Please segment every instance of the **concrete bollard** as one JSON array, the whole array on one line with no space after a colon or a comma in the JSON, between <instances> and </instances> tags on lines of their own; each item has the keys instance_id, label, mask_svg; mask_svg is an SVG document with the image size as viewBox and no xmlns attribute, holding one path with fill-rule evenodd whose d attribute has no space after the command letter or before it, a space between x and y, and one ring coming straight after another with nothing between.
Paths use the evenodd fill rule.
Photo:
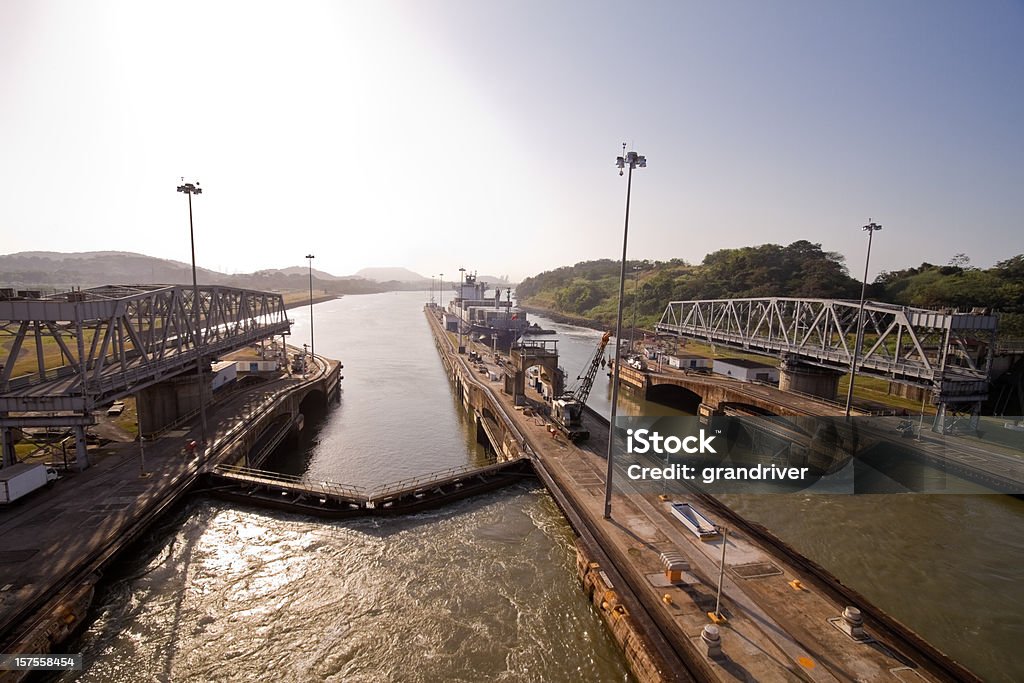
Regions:
<instances>
[{"instance_id":1,"label":"concrete bollard","mask_svg":"<svg viewBox=\"0 0 1024 683\"><path fill-rule=\"evenodd\" d=\"M839 624L842 630L853 638L859 640L867 639L867 635L863 627L863 618L861 612L858 608L851 606L847 606L842 613L842 618Z\"/></svg>"},{"instance_id":2,"label":"concrete bollard","mask_svg":"<svg viewBox=\"0 0 1024 683\"><path fill-rule=\"evenodd\" d=\"M712 659L719 658L723 656L721 645L721 639L719 627L715 625L709 624L704 626L701 635L702 640L707 649L707 656Z\"/></svg>"}]
</instances>

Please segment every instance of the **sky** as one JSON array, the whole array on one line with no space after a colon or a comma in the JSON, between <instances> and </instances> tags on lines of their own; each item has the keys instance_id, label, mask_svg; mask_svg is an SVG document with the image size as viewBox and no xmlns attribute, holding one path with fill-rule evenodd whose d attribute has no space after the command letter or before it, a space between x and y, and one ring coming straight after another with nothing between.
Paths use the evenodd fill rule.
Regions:
<instances>
[{"instance_id":1,"label":"sky","mask_svg":"<svg viewBox=\"0 0 1024 683\"><path fill-rule=\"evenodd\" d=\"M466 269L518 279L566 264L621 255L627 179L614 167L623 143L649 159L632 177L628 258L699 262L715 249L806 239L845 256L852 276L863 273L869 218L884 227L873 239L869 275L928 262L944 264L960 252L981 268L1024 251L1024 3L1017 1L667 2L417 0L161 3L0 0L0 252L123 250L189 262L188 199L174 190L183 177L204 188L193 204L197 265L235 274L302 264L311 252L317 268L342 276L370 266L404 266L427 276Z\"/></svg>"}]
</instances>

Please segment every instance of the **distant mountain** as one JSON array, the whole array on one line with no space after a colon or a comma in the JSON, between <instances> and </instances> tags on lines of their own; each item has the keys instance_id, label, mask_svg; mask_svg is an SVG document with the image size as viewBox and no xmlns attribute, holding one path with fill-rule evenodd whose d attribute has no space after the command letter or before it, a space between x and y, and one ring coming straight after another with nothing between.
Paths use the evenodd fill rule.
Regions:
<instances>
[{"instance_id":1,"label":"distant mountain","mask_svg":"<svg viewBox=\"0 0 1024 683\"><path fill-rule=\"evenodd\" d=\"M151 283L184 284L191 283L191 264L128 252L107 251L70 253L35 251L0 256L0 281L6 285L21 286L41 286L61 288L73 285L86 287L109 283L115 280L120 283ZM203 268L197 268L197 276L203 283L223 284L229 276Z\"/></svg>"},{"instance_id":2,"label":"distant mountain","mask_svg":"<svg viewBox=\"0 0 1024 683\"><path fill-rule=\"evenodd\" d=\"M257 271L261 273L265 272L270 273L280 273L286 275L301 275L308 278L309 272L308 266L293 266L282 269L272 269L265 271ZM352 279L357 276L338 276L313 268L312 273L314 278L322 280L339 280Z\"/></svg>"},{"instance_id":3,"label":"distant mountain","mask_svg":"<svg viewBox=\"0 0 1024 683\"><path fill-rule=\"evenodd\" d=\"M409 283L420 283L429 282L430 278L421 275L405 268L397 267L373 267L360 269L354 276L378 282L386 282L393 281Z\"/></svg>"},{"instance_id":4,"label":"distant mountain","mask_svg":"<svg viewBox=\"0 0 1024 683\"><path fill-rule=\"evenodd\" d=\"M399 267L373 267L359 270L354 276L377 282L397 282L422 286L429 284L432 278L429 276L425 277L408 269ZM499 286L503 287L509 284L507 278L487 275L479 275L478 280L492 286ZM454 283L458 281L459 273L457 270L444 278L446 283Z\"/></svg>"},{"instance_id":5,"label":"distant mountain","mask_svg":"<svg viewBox=\"0 0 1024 683\"><path fill-rule=\"evenodd\" d=\"M489 285L504 287L512 283L508 280L507 276L501 276L479 275L478 280L486 283Z\"/></svg>"},{"instance_id":6,"label":"distant mountain","mask_svg":"<svg viewBox=\"0 0 1024 683\"><path fill-rule=\"evenodd\" d=\"M128 252L106 251L70 253L34 251L0 255L0 287L62 291L77 286L86 288L106 284L192 284L191 264ZM306 289L309 283L309 266L294 266L282 269L267 269L248 274L231 275L197 267L199 284L214 284L269 291L290 291ZM339 276L313 269L313 289L333 294L367 293L418 288L427 280L405 269L380 269L387 271L401 271L412 276L412 283L391 280L375 281L359 276Z\"/></svg>"},{"instance_id":7,"label":"distant mountain","mask_svg":"<svg viewBox=\"0 0 1024 683\"><path fill-rule=\"evenodd\" d=\"M191 264L131 252L105 251L68 253L44 251L31 251L0 256L0 287L65 290L73 286L90 287L106 284L192 284ZM363 268L354 275L340 276L316 269L312 271L314 288L341 294L426 288L432 279L401 267ZM297 265L279 269L265 269L249 274L231 275L204 268L196 268L200 284L215 284L265 290L281 291L303 289L308 286L309 270L307 265ZM491 276L479 276L481 280L493 286L505 286L505 281Z\"/></svg>"}]
</instances>

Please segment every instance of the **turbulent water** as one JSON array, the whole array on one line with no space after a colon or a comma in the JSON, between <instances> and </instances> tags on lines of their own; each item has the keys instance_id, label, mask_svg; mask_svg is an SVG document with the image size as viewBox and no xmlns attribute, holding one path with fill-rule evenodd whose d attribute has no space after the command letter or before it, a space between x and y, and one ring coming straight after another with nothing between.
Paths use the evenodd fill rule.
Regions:
<instances>
[{"instance_id":1,"label":"turbulent water","mask_svg":"<svg viewBox=\"0 0 1024 683\"><path fill-rule=\"evenodd\" d=\"M434 512L395 519L328 523L207 503L192 504L150 541L155 554L121 565L125 575L108 586L101 611L82 644L90 665L82 681L186 680L263 680L270 671L281 681L425 681L622 680L626 676L620 655L582 596L575 577L571 535L548 496L536 487L522 487Z\"/></svg>"}]
</instances>

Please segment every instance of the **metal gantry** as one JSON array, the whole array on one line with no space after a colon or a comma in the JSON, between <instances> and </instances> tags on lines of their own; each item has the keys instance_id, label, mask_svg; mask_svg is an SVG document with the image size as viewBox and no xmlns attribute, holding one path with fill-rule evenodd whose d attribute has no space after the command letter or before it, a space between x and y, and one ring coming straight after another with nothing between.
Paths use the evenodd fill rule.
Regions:
<instances>
[{"instance_id":1,"label":"metal gantry","mask_svg":"<svg viewBox=\"0 0 1024 683\"><path fill-rule=\"evenodd\" d=\"M192 287L173 285L110 285L58 294L46 298L0 300L0 425L22 424L63 412L85 414L101 405L133 393L217 356L276 334L288 334L289 324L282 295L220 286L198 286L198 307Z\"/></svg>"},{"instance_id":2,"label":"metal gantry","mask_svg":"<svg viewBox=\"0 0 1024 683\"><path fill-rule=\"evenodd\" d=\"M998 318L984 310L968 313L907 307L874 302L865 302L863 331L859 349L857 343L858 301L774 297L758 298L674 301L667 305L656 331L755 352L777 355L785 359L842 372L849 371L856 357L857 372L932 390L934 400L943 412L947 407L959 412L965 404L973 414L988 395L989 369L995 345Z\"/></svg>"}]
</instances>

